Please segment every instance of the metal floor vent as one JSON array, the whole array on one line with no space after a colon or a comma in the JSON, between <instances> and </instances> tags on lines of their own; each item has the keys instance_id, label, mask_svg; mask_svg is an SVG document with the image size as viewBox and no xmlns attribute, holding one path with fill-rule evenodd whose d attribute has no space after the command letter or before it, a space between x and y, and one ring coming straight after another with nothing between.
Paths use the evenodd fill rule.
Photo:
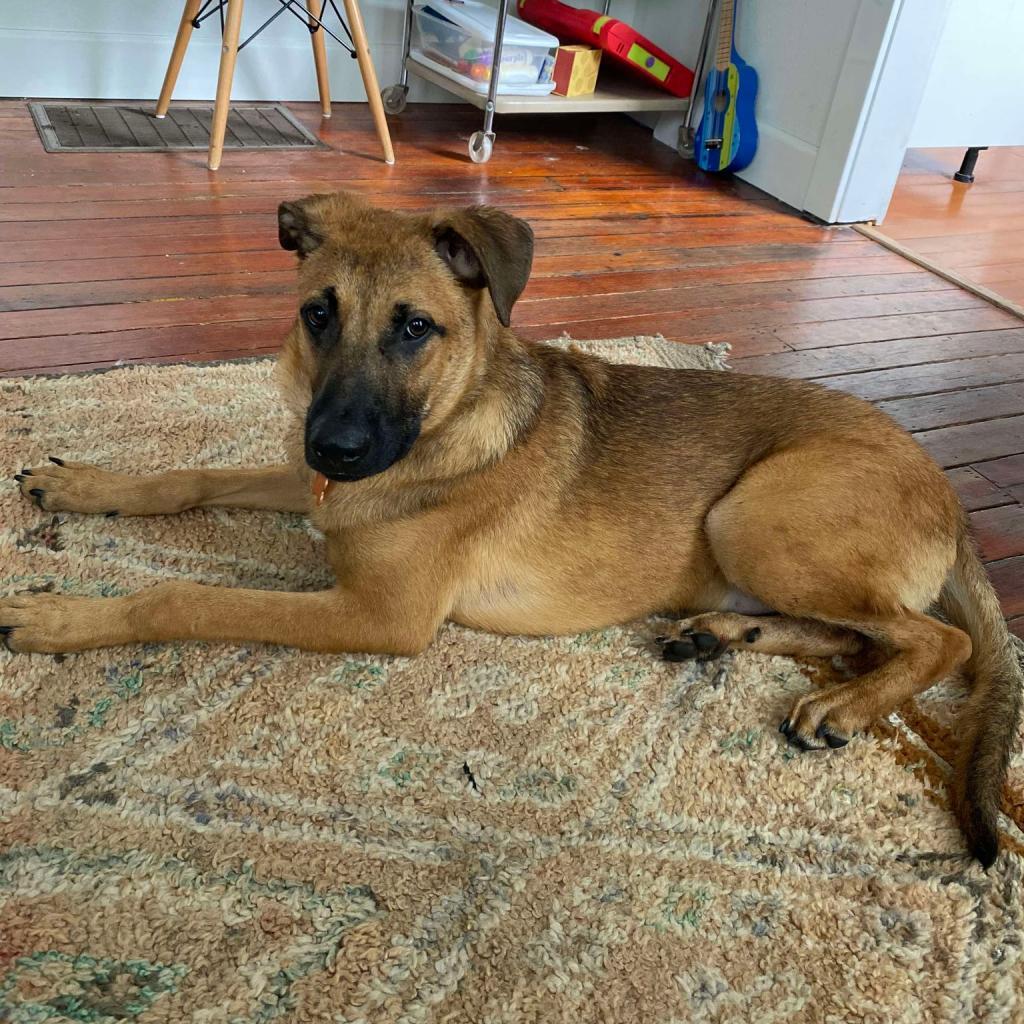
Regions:
<instances>
[{"instance_id":1,"label":"metal floor vent","mask_svg":"<svg viewBox=\"0 0 1024 1024\"><path fill-rule=\"evenodd\" d=\"M28 105L47 152L82 152L206 150L209 146L213 105L172 106L165 118L159 119L140 104L100 104L53 102L36 102ZM225 143L225 149L329 148L298 122L284 106L274 105L232 106L229 113Z\"/></svg>"}]
</instances>

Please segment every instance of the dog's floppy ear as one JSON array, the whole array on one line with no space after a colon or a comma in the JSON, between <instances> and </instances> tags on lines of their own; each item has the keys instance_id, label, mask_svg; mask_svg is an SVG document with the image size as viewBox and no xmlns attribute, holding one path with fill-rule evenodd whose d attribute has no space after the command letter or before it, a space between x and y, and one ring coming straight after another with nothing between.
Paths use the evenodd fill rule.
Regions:
<instances>
[{"instance_id":1,"label":"dog's floppy ear","mask_svg":"<svg viewBox=\"0 0 1024 1024\"><path fill-rule=\"evenodd\" d=\"M469 286L478 288L487 287L499 320L504 326L509 327L512 307L526 286L532 265L533 245L533 232L526 222L492 207L477 206L441 214L433 222L434 249L447 264L457 279Z\"/></svg>"},{"instance_id":2,"label":"dog's floppy ear","mask_svg":"<svg viewBox=\"0 0 1024 1024\"><path fill-rule=\"evenodd\" d=\"M300 259L308 255L322 244L323 238L317 227L319 219L316 215L322 196L311 196L304 199L280 204L278 210L279 242L282 248L289 251L296 251Z\"/></svg>"}]
</instances>

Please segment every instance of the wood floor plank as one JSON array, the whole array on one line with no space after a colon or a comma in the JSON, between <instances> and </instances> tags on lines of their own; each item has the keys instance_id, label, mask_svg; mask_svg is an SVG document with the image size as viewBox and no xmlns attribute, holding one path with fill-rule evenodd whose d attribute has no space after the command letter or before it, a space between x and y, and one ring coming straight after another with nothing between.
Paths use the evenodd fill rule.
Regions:
<instances>
[{"instance_id":1,"label":"wood floor plank","mask_svg":"<svg viewBox=\"0 0 1024 1024\"><path fill-rule=\"evenodd\" d=\"M877 404L909 431L923 430L946 426L971 423L1015 415L1024 410L1024 381L960 391L883 401Z\"/></svg>"},{"instance_id":2,"label":"wood floor plank","mask_svg":"<svg viewBox=\"0 0 1024 1024\"><path fill-rule=\"evenodd\" d=\"M196 277L209 274L228 273L251 274L278 271L294 272L294 256L276 246L266 251L256 251L178 254L96 259L78 259L44 260L21 263L0 263L0 287L6 288L111 282L125 284L152 278L175 277Z\"/></svg>"},{"instance_id":3,"label":"wood floor plank","mask_svg":"<svg viewBox=\"0 0 1024 1024\"><path fill-rule=\"evenodd\" d=\"M643 290L650 292L672 289L688 293L695 306L745 304L766 301L793 301L817 298L835 298L847 296L916 293L930 291L956 291L955 287L930 274L915 275L899 274L853 276L824 275L819 277L774 263L708 268L697 276L690 270L622 270L611 273L585 273L533 278L523 298L553 298L577 295L612 295Z\"/></svg>"},{"instance_id":4,"label":"wood floor plank","mask_svg":"<svg viewBox=\"0 0 1024 1024\"><path fill-rule=\"evenodd\" d=\"M943 467L953 467L975 463L989 456L1001 456L1021 453L1024 449L1024 414L976 423L961 425L914 433L917 439Z\"/></svg>"},{"instance_id":5,"label":"wood floor plank","mask_svg":"<svg viewBox=\"0 0 1024 1024\"><path fill-rule=\"evenodd\" d=\"M1001 356L995 356L903 367L821 378L821 383L844 390L873 401L942 393L962 389L1024 380L1024 353L1016 352Z\"/></svg>"},{"instance_id":6,"label":"wood floor plank","mask_svg":"<svg viewBox=\"0 0 1024 1024\"><path fill-rule=\"evenodd\" d=\"M52 372L72 366L80 366L110 365L119 359L129 362L144 360L179 360L191 357L209 359L232 358L247 351L268 351L280 349L289 321L260 319L248 321L155 328L142 328L70 335L56 335L34 339L30 346L13 342L0 342L0 374L11 375L33 371ZM123 354L111 358L116 351Z\"/></svg>"},{"instance_id":7,"label":"wood floor plank","mask_svg":"<svg viewBox=\"0 0 1024 1024\"><path fill-rule=\"evenodd\" d=\"M1008 619L1024 615L1024 555L988 563L985 568L1000 597L1003 613Z\"/></svg>"},{"instance_id":8,"label":"wood floor plank","mask_svg":"<svg viewBox=\"0 0 1024 1024\"><path fill-rule=\"evenodd\" d=\"M957 492L965 509L969 511L974 511L1016 504L1014 496L982 476L976 467L965 466L946 470L946 476Z\"/></svg>"},{"instance_id":9,"label":"wood floor plank","mask_svg":"<svg viewBox=\"0 0 1024 1024\"><path fill-rule=\"evenodd\" d=\"M262 319L270 320L292 318L295 311L294 296L262 296L258 304L243 296L225 296L214 299L198 299L186 298L173 301L154 301L105 306L88 317L83 316L74 309L61 308L24 311L0 314L0 342L58 335L71 336L148 327L181 326ZM0 354L0 367L4 358Z\"/></svg>"},{"instance_id":10,"label":"wood floor plank","mask_svg":"<svg viewBox=\"0 0 1024 1024\"><path fill-rule=\"evenodd\" d=\"M1012 486L1024 483L1024 455L1015 455L1010 457L979 463L975 467L979 473L998 486Z\"/></svg>"},{"instance_id":11,"label":"wood floor plank","mask_svg":"<svg viewBox=\"0 0 1024 1024\"><path fill-rule=\"evenodd\" d=\"M644 314L667 314L688 312L688 327L692 339L708 339L726 334L776 325L785 326L804 323L830 323L851 319L855 320L939 309L963 310L968 305L981 310L983 302L957 290L903 294L842 297L832 299L787 301L783 298L761 302L755 300L748 305L711 294L709 298L711 313L689 304L688 290L667 289L663 291L631 293L581 298L528 300L519 305L519 322L525 325L571 319L576 322L599 319L604 321ZM716 312L715 306L729 311Z\"/></svg>"},{"instance_id":12,"label":"wood floor plank","mask_svg":"<svg viewBox=\"0 0 1024 1024\"><path fill-rule=\"evenodd\" d=\"M880 341L941 336L1005 328L1020 328L1020 319L1000 309L984 304L975 308L937 313L927 312L853 319L835 323L820 322L783 325L773 329L772 333L782 346L776 350L792 349L826 348Z\"/></svg>"},{"instance_id":13,"label":"wood floor plank","mask_svg":"<svg viewBox=\"0 0 1024 1024\"><path fill-rule=\"evenodd\" d=\"M961 334L902 339L786 352L749 358L735 365L744 372L760 373L811 379L850 373L952 361L983 356L993 356L1024 351L1024 327Z\"/></svg>"},{"instance_id":14,"label":"wood floor plank","mask_svg":"<svg viewBox=\"0 0 1024 1024\"><path fill-rule=\"evenodd\" d=\"M213 273L205 275L88 282L80 284L63 284L0 287L0 313L44 309L96 307L157 300L205 299L226 296L292 295L295 289L295 274L292 268L264 273ZM96 316L103 316L102 310L96 310Z\"/></svg>"},{"instance_id":15,"label":"wood floor plank","mask_svg":"<svg viewBox=\"0 0 1024 1024\"><path fill-rule=\"evenodd\" d=\"M997 560L1024 555L1024 507L1015 504L976 511L970 514L971 529L981 556L985 561Z\"/></svg>"}]
</instances>

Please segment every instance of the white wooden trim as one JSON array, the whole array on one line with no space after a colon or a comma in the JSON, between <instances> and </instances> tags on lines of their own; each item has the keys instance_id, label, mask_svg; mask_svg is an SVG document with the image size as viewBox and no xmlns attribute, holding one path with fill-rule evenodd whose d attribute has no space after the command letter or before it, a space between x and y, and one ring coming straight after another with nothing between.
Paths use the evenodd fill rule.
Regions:
<instances>
[{"instance_id":1,"label":"white wooden trim","mask_svg":"<svg viewBox=\"0 0 1024 1024\"><path fill-rule=\"evenodd\" d=\"M806 211L829 223L883 220L901 167L945 21L952 0L862 0L803 207Z\"/></svg>"},{"instance_id":2,"label":"white wooden trim","mask_svg":"<svg viewBox=\"0 0 1024 1024\"><path fill-rule=\"evenodd\" d=\"M954 270L946 268L929 257L920 253L889 236L872 225L864 224L855 224L855 230L908 260L955 284L961 288L1024 320L1024 307L988 288L978 284Z\"/></svg>"}]
</instances>

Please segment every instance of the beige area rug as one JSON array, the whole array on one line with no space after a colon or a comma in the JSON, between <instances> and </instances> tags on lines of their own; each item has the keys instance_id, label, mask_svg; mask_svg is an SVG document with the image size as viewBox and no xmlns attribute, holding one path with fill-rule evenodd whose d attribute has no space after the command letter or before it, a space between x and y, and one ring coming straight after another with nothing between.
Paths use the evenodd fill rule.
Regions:
<instances>
[{"instance_id":1,"label":"beige area rug","mask_svg":"<svg viewBox=\"0 0 1024 1024\"><path fill-rule=\"evenodd\" d=\"M800 754L785 745L775 728L810 672L785 659L742 654L706 666L665 664L651 650L654 623L555 640L500 638L449 627L420 659L320 656L273 648L171 644L52 657L0 655L0 1020L11 1022L447 1022L451 1024L652 1024L1021 1022L1024 1018L1020 834L1007 819L1008 850L987 875L966 860L947 805L943 753L951 744L950 695L933 699L838 752ZM88 376L0 381L0 465L9 473L52 452L128 470L270 462L281 425L263 362L201 367L144 367ZM117 594L170 577L263 588L316 588L327 583L317 539L299 517L215 510L142 520L43 515L0 482L0 585L6 591L41 585L86 594ZM720 353L646 339L591 345L612 359L721 365Z\"/></svg>"}]
</instances>

